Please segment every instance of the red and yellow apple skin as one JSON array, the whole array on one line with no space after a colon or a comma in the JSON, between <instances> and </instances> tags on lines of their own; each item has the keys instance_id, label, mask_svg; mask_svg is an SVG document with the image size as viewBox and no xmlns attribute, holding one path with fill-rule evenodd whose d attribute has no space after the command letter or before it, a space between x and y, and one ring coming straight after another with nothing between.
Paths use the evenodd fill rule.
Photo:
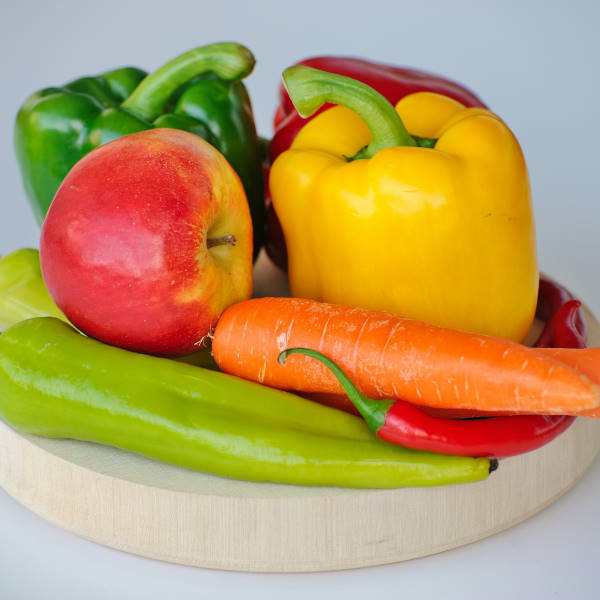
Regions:
<instances>
[{"instance_id":1,"label":"red and yellow apple skin","mask_svg":"<svg viewBox=\"0 0 600 600\"><path fill-rule=\"evenodd\" d=\"M200 348L223 310L230 304L250 298L252 291L252 225L244 190L237 175L226 160L214 147L192 133L162 128L128 135L103 145L89 153L73 167L58 190L43 226L40 244L40 258L43 276L52 298L73 324L86 334L111 344L137 351L166 356L185 355Z\"/></svg>"}]
</instances>

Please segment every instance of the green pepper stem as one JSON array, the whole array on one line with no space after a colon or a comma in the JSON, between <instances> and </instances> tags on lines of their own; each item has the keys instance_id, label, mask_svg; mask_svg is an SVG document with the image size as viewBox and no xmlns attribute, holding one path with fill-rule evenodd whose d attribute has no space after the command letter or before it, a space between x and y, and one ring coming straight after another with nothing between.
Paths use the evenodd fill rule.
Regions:
<instances>
[{"instance_id":1,"label":"green pepper stem","mask_svg":"<svg viewBox=\"0 0 600 600\"><path fill-rule=\"evenodd\" d=\"M213 72L222 79L227 81L241 79L250 74L255 64L255 59L250 50L239 44L231 42L222 42L199 47L185 53L173 59L143 79L131 94L120 106L147 120L151 121L160 116L167 101L178 88L192 78L207 72Z\"/></svg>"},{"instance_id":2,"label":"green pepper stem","mask_svg":"<svg viewBox=\"0 0 600 600\"><path fill-rule=\"evenodd\" d=\"M344 105L361 117L371 132L371 143L353 158L371 158L381 149L397 146L415 146L415 142L408 132L395 109L388 100L368 85L345 76L326 72L302 65L297 65L284 70L283 79L289 95L299 113L305 117L312 115L325 103L330 103Z\"/></svg>"},{"instance_id":3,"label":"green pepper stem","mask_svg":"<svg viewBox=\"0 0 600 600\"><path fill-rule=\"evenodd\" d=\"M278 360L279 364L284 364L289 354L301 354L306 355L319 361L325 365L334 375L351 401L363 417L371 430L376 432L384 425L386 413L394 402L393 400L374 400L361 393L342 369L331 359L325 355L317 351L304 348L289 348L280 353Z\"/></svg>"}]
</instances>

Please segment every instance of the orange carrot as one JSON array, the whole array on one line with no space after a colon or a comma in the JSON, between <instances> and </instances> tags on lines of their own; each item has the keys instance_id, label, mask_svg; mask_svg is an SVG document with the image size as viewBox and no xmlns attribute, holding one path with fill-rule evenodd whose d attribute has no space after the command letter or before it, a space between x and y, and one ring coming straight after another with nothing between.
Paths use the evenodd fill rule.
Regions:
<instances>
[{"instance_id":1,"label":"orange carrot","mask_svg":"<svg viewBox=\"0 0 600 600\"><path fill-rule=\"evenodd\" d=\"M529 413L526 411L487 411L468 409L436 408L429 406L420 406L421 409L432 416L436 417L452 419L465 418L478 418L496 416L512 416ZM360 415L359 411L355 407L347 396L343 394L321 394L315 393L295 392L299 395L309 400L347 412L351 414ZM594 408L573 412L574 416L596 418L600 418L600 408Z\"/></svg>"},{"instance_id":2,"label":"orange carrot","mask_svg":"<svg viewBox=\"0 0 600 600\"><path fill-rule=\"evenodd\" d=\"M537 348L536 351L542 353L570 366L586 376L596 384L600 385L600 347L594 347L592 348L579 349L573 348Z\"/></svg>"},{"instance_id":3,"label":"orange carrot","mask_svg":"<svg viewBox=\"0 0 600 600\"><path fill-rule=\"evenodd\" d=\"M600 384L600 348L575 349L569 348L536 348L536 350L570 366L586 376L596 384ZM486 411L467 409L438 408L423 406L421 408L433 416L445 418L479 418L489 416L503 416L527 413L511 411ZM326 394L298 392L298 394L310 400L353 414L359 414L351 400L344 394ZM576 412L577 416L600 418L600 407Z\"/></svg>"},{"instance_id":4,"label":"orange carrot","mask_svg":"<svg viewBox=\"0 0 600 600\"><path fill-rule=\"evenodd\" d=\"M536 351L551 357L574 368L595 383L600 385L600 347L582 349L566 348L536 348ZM468 418L490 416L497 416L501 413L467 410L462 410L426 408L427 412L435 416L450 418ZM325 399L327 404L345 409L349 399L336 396ZM574 412L578 416L600 418L600 408L595 408ZM504 413L505 414L524 414L518 412ZM321 401L319 396L314 400Z\"/></svg>"},{"instance_id":5,"label":"orange carrot","mask_svg":"<svg viewBox=\"0 0 600 600\"><path fill-rule=\"evenodd\" d=\"M593 348L580 349L554 348L541 348L537 350L551 356L556 359L574 368L595 383L600 385L600 348L595 347ZM594 408L578 411L575 415L588 417L600 418L600 408Z\"/></svg>"},{"instance_id":6,"label":"orange carrot","mask_svg":"<svg viewBox=\"0 0 600 600\"><path fill-rule=\"evenodd\" d=\"M451 330L370 310L327 304L299 298L261 298L232 305L223 313L214 333L213 354L220 368L227 372L274 387L313 393L341 393L341 388L329 370L318 362L301 355L290 356L285 366L277 362L278 353L289 347L305 347L321 351L339 364L366 395L375 398L401 398L415 404L444 408L547 414L571 414L600 407L600 387L583 374L546 353L503 339Z\"/></svg>"}]
</instances>

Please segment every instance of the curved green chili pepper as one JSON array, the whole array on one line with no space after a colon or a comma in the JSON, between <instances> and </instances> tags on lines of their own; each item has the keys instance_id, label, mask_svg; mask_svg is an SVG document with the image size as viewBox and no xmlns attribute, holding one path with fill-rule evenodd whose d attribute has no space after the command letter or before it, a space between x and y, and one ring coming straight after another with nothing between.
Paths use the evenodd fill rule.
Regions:
<instances>
[{"instance_id":1,"label":"curved green chili pepper","mask_svg":"<svg viewBox=\"0 0 600 600\"><path fill-rule=\"evenodd\" d=\"M297 484L374 488L437 485L486 479L490 470L490 460L450 456L410 450L383 443L375 439L360 419L289 394L230 376L165 359L130 352L84 337L62 321L48 317L26 320L12 327L0 336L0 414L14 427L33 434L57 438L69 438L106 444L181 466L239 479Z\"/></svg>"}]
</instances>

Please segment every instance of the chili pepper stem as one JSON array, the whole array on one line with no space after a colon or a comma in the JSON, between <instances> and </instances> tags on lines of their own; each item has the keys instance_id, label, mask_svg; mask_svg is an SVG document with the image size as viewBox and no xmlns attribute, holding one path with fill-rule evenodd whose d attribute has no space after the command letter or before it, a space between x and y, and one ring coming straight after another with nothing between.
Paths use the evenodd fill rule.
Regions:
<instances>
[{"instance_id":1,"label":"chili pepper stem","mask_svg":"<svg viewBox=\"0 0 600 600\"><path fill-rule=\"evenodd\" d=\"M239 44L231 42L221 42L200 47L187 52L170 61L143 79L127 99L120 106L142 118L152 121L162 114L164 105L178 88L193 77L209 72L213 72L222 79L229 81L243 78L250 74L256 61L250 50Z\"/></svg>"},{"instance_id":2,"label":"chili pepper stem","mask_svg":"<svg viewBox=\"0 0 600 600\"><path fill-rule=\"evenodd\" d=\"M284 70L283 79L289 95L300 115L307 117L313 114L326 102L343 105L349 108L362 118L370 130L372 138L371 143L350 160L361 158L371 158L381 149L397 146L416 146L415 142L406 129L396 110L388 100L368 85L347 77L301 65L297 65Z\"/></svg>"},{"instance_id":3,"label":"chili pepper stem","mask_svg":"<svg viewBox=\"0 0 600 600\"><path fill-rule=\"evenodd\" d=\"M338 380L344 391L360 413L371 430L376 433L385 423L386 413L395 401L393 400L374 400L366 396L359 391L350 379L338 365L328 357L317 351L304 348L289 348L280 353L277 361L281 364L285 364L287 357L291 354L303 354L319 361L329 368Z\"/></svg>"}]
</instances>

